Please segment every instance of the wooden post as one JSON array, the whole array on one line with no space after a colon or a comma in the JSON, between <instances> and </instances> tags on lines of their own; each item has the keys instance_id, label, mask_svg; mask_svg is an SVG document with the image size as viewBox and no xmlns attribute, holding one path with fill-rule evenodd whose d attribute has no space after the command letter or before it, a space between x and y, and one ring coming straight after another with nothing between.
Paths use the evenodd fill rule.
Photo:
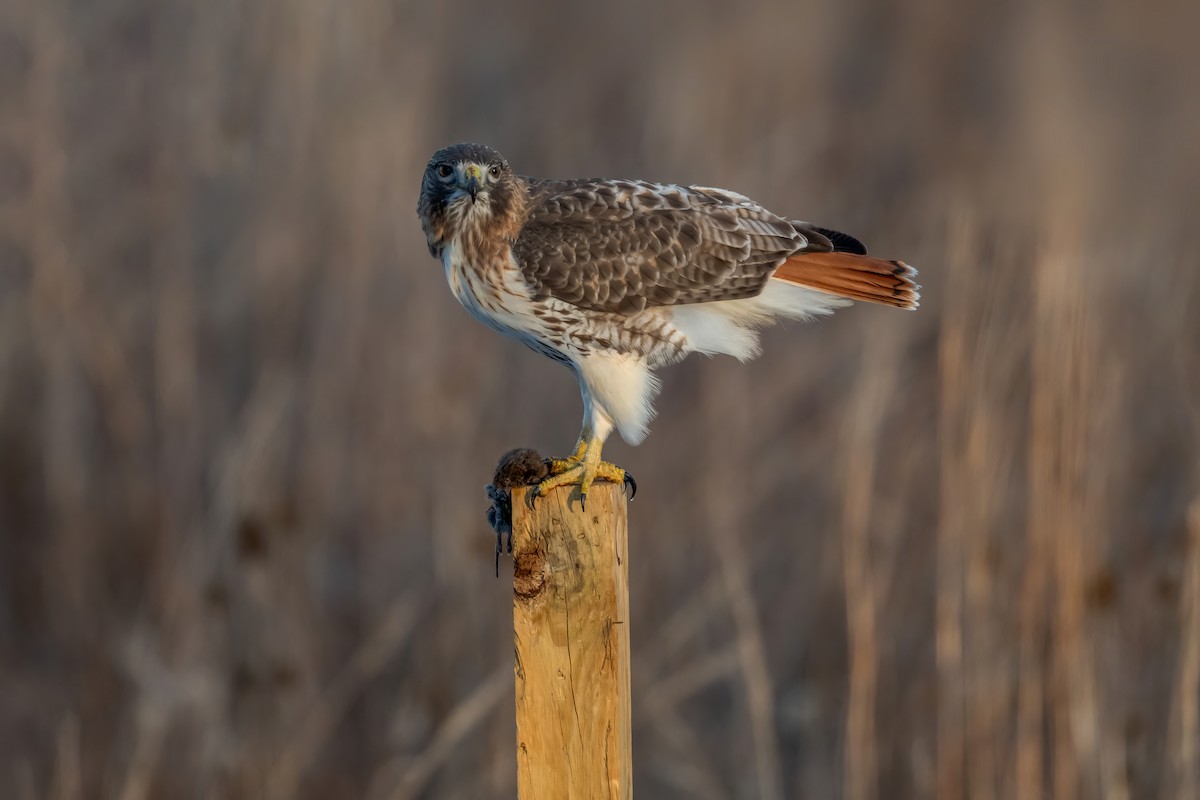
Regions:
<instances>
[{"instance_id":1,"label":"wooden post","mask_svg":"<svg viewBox=\"0 0 1200 800\"><path fill-rule=\"evenodd\" d=\"M597 482L588 493L586 512L581 508L576 487L563 487L538 500L534 510L526 504L526 488L513 490L514 623L518 785L519 800L627 800L632 797L627 502L621 486Z\"/></svg>"}]
</instances>

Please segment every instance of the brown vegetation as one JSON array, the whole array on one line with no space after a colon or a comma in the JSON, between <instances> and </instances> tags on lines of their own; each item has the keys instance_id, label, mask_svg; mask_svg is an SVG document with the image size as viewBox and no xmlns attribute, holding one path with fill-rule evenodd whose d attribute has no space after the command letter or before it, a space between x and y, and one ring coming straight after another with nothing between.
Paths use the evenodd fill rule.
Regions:
<instances>
[{"instance_id":1,"label":"brown vegetation","mask_svg":"<svg viewBox=\"0 0 1200 800\"><path fill-rule=\"evenodd\" d=\"M635 785L648 798L1188 798L1200 796L1200 283L1195 217L1200 206L1200 5L1193 3L808 3L791 7L719 2L461 5L383 1L5 0L0 6L0 797L506 798L515 793L510 583L494 579L483 489L498 454L519 443L558 453L572 445L580 411L575 383L557 366L482 328L456 306L421 238L414 211L420 173L433 149L457 140L486 140L528 174L649 177L735 188L786 214L843 230L921 269L922 307L916 314L860 305L819 324L772 331L758 362L695 359L668 372L651 438L640 448L606 448L641 484L630 516Z\"/></svg>"}]
</instances>

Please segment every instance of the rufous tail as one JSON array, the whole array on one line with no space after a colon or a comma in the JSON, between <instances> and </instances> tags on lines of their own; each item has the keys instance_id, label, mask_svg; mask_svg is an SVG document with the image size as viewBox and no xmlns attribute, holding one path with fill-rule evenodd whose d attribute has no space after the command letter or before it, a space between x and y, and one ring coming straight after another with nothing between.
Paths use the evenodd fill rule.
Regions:
<instances>
[{"instance_id":1,"label":"rufous tail","mask_svg":"<svg viewBox=\"0 0 1200 800\"><path fill-rule=\"evenodd\" d=\"M878 303L913 310L919 305L919 286L913 281L918 271L901 261L887 260L847 252L810 252L795 255L786 260L771 277L776 279L854 300Z\"/></svg>"}]
</instances>

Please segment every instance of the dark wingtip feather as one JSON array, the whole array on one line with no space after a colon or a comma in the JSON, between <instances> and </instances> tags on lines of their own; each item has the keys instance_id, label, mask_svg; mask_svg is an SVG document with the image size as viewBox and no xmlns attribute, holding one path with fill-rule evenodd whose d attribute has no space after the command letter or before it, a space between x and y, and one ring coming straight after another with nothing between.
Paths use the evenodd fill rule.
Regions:
<instances>
[{"instance_id":1,"label":"dark wingtip feather","mask_svg":"<svg viewBox=\"0 0 1200 800\"><path fill-rule=\"evenodd\" d=\"M836 230L814 226L816 230L830 240L834 248L834 252L842 252L860 255L867 255L867 250L864 244L853 236Z\"/></svg>"}]
</instances>

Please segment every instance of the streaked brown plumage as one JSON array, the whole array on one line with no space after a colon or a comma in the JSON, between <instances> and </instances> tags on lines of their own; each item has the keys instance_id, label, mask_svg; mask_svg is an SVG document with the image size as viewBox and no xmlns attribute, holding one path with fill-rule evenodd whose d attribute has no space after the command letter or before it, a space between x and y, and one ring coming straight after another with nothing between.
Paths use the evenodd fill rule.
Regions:
<instances>
[{"instance_id":1,"label":"streaked brown plumage","mask_svg":"<svg viewBox=\"0 0 1200 800\"><path fill-rule=\"evenodd\" d=\"M539 486L542 492L562 484L580 483L583 496L594 478L622 480L624 472L599 460L601 444L615 426L633 444L644 438L657 383L650 370L683 359L689 352L724 353L746 360L758 352L756 329L779 318L802 318L827 313L853 299L912 309L919 303L914 270L902 262L870 258L857 238L777 215L739 194L719 189L624 180L540 180L517 176L496 150L468 143L437 151L425 171L418 210L431 253L442 261L453 292L467 310L482 321L572 368L580 380L585 410L583 430L573 457L552 463L552 475Z\"/></svg>"}]
</instances>

